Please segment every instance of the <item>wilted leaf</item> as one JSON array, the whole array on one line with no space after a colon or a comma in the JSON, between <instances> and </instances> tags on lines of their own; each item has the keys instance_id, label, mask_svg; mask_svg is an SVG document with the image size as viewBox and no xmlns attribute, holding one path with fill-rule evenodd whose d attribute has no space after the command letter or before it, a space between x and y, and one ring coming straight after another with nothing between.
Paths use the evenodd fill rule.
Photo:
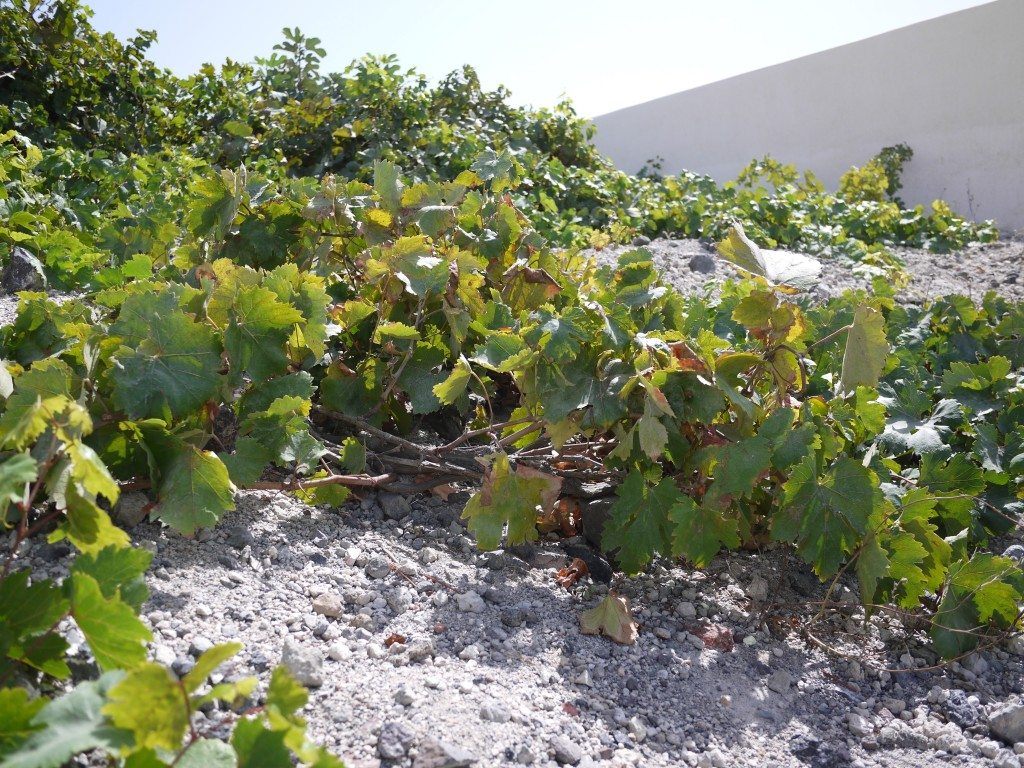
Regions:
<instances>
[{"instance_id":1,"label":"wilted leaf","mask_svg":"<svg viewBox=\"0 0 1024 768\"><path fill-rule=\"evenodd\" d=\"M627 598L621 596L610 590L608 594L596 607L585 612L580 617L581 631L585 634L602 634L621 644L631 645L636 642L638 635L638 623L633 619Z\"/></svg>"}]
</instances>

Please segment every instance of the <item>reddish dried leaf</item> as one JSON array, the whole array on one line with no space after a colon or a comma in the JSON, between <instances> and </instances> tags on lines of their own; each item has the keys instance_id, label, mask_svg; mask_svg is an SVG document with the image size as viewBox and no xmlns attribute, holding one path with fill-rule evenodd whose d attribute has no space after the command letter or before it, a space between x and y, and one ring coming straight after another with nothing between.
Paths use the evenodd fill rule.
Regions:
<instances>
[{"instance_id":1,"label":"reddish dried leaf","mask_svg":"<svg viewBox=\"0 0 1024 768\"><path fill-rule=\"evenodd\" d=\"M563 712L573 717L578 717L580 714L580 709L570 702L565 702L562 706Z\"/></svg>"},{"instance_id":2,"label":"reddish dried leaf","mask_svg":"<svg viewBox=\"0 0 1024 768\"><path fill-rule=\"evenodd\" d=\"M398 633L393 633L384 640L385 647L389 647L397 643L405 645L406 641L406 637Z\"/></svg>"},{"instance_id":3,"label":"reddish dried leaf","mask_svg":"<svg viewBox=\"0 0 1024 768\"><path fill-rule=\"evenodd\" d=\"M705 374L709 374L710 370L704 361L683 341L671 343L668 345L681 370L686 371L690 371Z\"/></svg>"},{"instance_id":4,"label":"reddish dried leaf","mask_svg":"<svg viewBox=\"0 0 1024 768\"><path fill-rule=\"evenodd\" d=\"M579 558L575 558L570 564L558 570L554 578L557 584L567 589L575 585L578 581L590 572L585 562Z\"/></svg>"},{"instance_id":5,"label":"reddish dried leaf","mask_svg":"<svg viewBox=\"0 0 1024 768\"><path fill-rule=\"evenodd\" d=\"M728 652L733 650L735 643L731 629L717 624L709 624L711 625L699 627L693 634L701 638L707 648Z\"/></svg>"},{"instance_id":6,"label":"reddish dried leaf","mask_svg":"<svg viewBox=\"0 0 1024 768\"><path fill-rule=\"evenodd\" d=\"M545 295L550 299L560 292L561 288L555 279L545 270L526 267L523 267L521 271L522 276L525 283L543 285L545 288Z\"/></svg>"}]
</instances>

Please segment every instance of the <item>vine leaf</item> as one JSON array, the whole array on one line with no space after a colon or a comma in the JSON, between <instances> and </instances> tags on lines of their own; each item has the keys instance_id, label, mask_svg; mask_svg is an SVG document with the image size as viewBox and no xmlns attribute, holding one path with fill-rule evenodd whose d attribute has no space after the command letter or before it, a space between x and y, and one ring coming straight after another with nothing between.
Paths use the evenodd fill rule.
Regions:
<instances>
[{"instance_id":1,"label":"vine leaf","mask_svg":"<svg viewBox=\"0 0 1024 768\"><path fill-rule=\"evenodd\" d=\"M688 497L681 497L672 507L669 514L674 526L672 540L672 553L676 556L684 556L699 568L706 567L723 545L731 548L738 547L740 543L737 518L725 515L719 510L698 504Z\"/></svg>"},{"instance_id":2,"label":"vine leaf","mask_svg":"<svg viewBox=\"0 0 1024 768\"><path fill-rule=\"evenodd\" d=\"M839 386L843 392L854 392L858 386L876 387L890 350L886 337L884 320L880 311L862 304L856 308L852 325L848 331Z\"/></svg>"},{"instance_id":3,"label":"vine leaf","mask_svg":"<svg viewBox=\"0 0 1024 768\"><path fill-rule=\"evenodd\" d=\"M151 633L136 615L134 609L118 596L105 598L96 579L84 572L77 572L71 578L71 610L76 623L84 635L101 670L131 669L143 663L146 657L146 643L152 640Z\"/></svg>"},{"instance_id":4,"label":"vine leaf","mask_svg":"<svg viewBox=\"0 0 1024 768\"><path fill-rule=\"evenodd\" d=\"M111 374L114 402L132 418L162 417L168 414L178 418L198 410L205 402L216 397L220 387L220 345L212 328L194 322L181 311L174 311L162 316L153 316L148 336L134 349L123 346L117 350Z\"/></svg>"},{"instance_id":5,"label":"vine leaf","mask_svg":"<svg viewBox=\"0 0 1024 768\"><path fill-rule=\"evenodd\" d=\"M14 746L20 744L34 732L39 730L42 726L32 722L35 716L47 702L41 696L30 700L28 690L21 688L0 688L0 758L9 753Z\"/></svg>"},{"instance_id":6,"label":"vine leaf","mask_svg":"<svg viewBox=\"0 0 1024 768\"><path fill-rule=\"evenodd\" d=\"M788 251L772 250L763 250L747 237L741 224L737 222L731 226L725 239L717 244L718 254L748 273L762 277L773 283L794 288L806 288L814 284L820 275L821 263L814 259L804 255Z\"/></svg>"},{"instance_id":7,"label":"vine leaf","mask_svg":"<svg viewBox=\"0 0 1024 768\"><path fill-rule=\"evenodd\" d=\"M597 606L581 614L580 619L581 633L586 634L603 634L618 643L628 645L635 644L638 636L638 624L633 618L629 605L628 599L617 594L612 589Z\"/></svg>"},{"instance_id":8,"label":"vine leaf","mask_svg":"<svg viewBox=\"0 0 1024 768\"><path fill-rule=\"evenodd\" d=\"M230 320L224 332L225 348L232 365L232 371L237 377L246 372L255 380L271 378L286 371L288 363L286 345L294 325L303 321L303 315L299 310L281 301L273 291L265 287L251 286L242 289L236 297L230 312Z\"/></svg>"},{"instance_id":9,"label":"vine leaf","mask_svg":"<svg viewBox=\"0 0 1024 768\"><path fill-rule=\"evenodd\" d=\"M1017 616L1018 607L1024 591L1024 578L1012 560L987 554L977 554L968 561L951 565L942 601L932 623L931 635L937 651L945 657L954 657L971 650L979 643L978 630L990 623L1002 628L1010 626Z\"/></svg>"},{"instance_id":10,"label":"vine leaf","mask_svg":"<svg viewBox=\"0 0 1024 768\"><path fill-rule=\"evenodd\" d=\"M618 562L625 573L634 574L640 572L656 553L671 551L669 510L683 497L671 479L663 479L655 485L650 485L639 470L633 469L616 491L618 497L612 506L602 539L602 547L607 553L618 549Z\"/></svg>"},{"instance_id":11,"label":"vine leaf","mask_svg":"<svg viewBox=\"0 0 1024 768\"><path fill-rule=\"evenodd\" d=\"M462 517L468 521L468 527L474 534L481 549L490 550L499 546L504 528L508 526L507 540L510 545L535 540L538 536L536 524L538 506L547 509L554 505L561 487L561 479L524 466L518 466L513 473L507 454L500 453L495 456L479 491L474 494L464 509Z\"/></svg>"},{"instance_id":12,"label":"vine leaf","mask_svg":"<svg viewBox=\"0 0 1024 768\"><path fill-rule=\"evenodd\" d=\"M0 464L0 520L6 519L6 512L9 504L22 502L26 495L26 485L36 480L38 471L36 462L28 452L13 455Z\"/></svg>"},{"instance_id":13,"label":"vine leaf","mask_svg":"<svg viewBox=\"0 0 1024 768\"><path fill-rule=\"evenodd\" d=\"M69 693L46 704L35 717L33 723L41 727L14 751L4 757L4 768L60 768L74 755L98 748L114 755L123 747L129 747L133 741L130 733L110 725L102 710L109 690L125 677L123 671L107 672L97 680L81 682Z\"/></svg>"},{"instance_id":14,"label":"vine leaf","mask_svg":"<svg viewBox=\"0 0 1024 768\"><path fill-rule=\"evenodd\" d=\"M850 457L841 457L823 477L817 477L816 458L812 453L794 467L789 479L783 486L784 496L780 510L775 518L772 533L774 539L795 542L800 553L822 579L836 574L844 555L852 553L866 530L869 517L880 499L876 475Z\"/></svg>"},{"instance_id":15,"label":"vine leaf","mask_svg":"<svg viewBox=\"0 0 1024 768\"><path fill-rule=\"evenodd\" d=\"M198 528L213 526L224 513L234 510L233 490L227 468L215 454L200 450L174 437L165 434L150 440L160 473L160 480L157 489L157 503L150 516L161 520L183 535L192 535Z\"/></svg>"},{"instance_id":16,"label":"vine leaf","mask_svg":"<svg viewBox=\"0 0 1024 768\"><path fill-rule=\"evenodd\" d=\"M114 726L132 733L136 747L143 748L164 749L170 751L179 749L186 730L189 724L187 703L178 682L167 668L155 662L146 662L133 669L109 691L107 703L102 710Z\"/></svg>"}]
</instances>

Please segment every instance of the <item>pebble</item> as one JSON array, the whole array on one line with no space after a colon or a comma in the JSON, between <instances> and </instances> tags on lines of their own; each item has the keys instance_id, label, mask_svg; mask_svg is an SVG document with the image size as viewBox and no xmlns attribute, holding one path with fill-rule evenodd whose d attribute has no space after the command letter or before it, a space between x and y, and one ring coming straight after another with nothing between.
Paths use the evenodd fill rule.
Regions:
<instances>
[{"instance_id":1,"label":"pebble","mask_svg":"<svg viewBox=\"0 0 1024 768\"><path fill-rule=\"evenodd\" d=\"M1008 703L989 713L988 722L990 730L994 736L1011 745L1020 742L1024 742L1024 703Z\"/></svg>"},{"instance_id":2,"label":"pebble","mask_svg":"<svg viewBox=\"0 0 1024 768\"><path fill-rule=\"evenodd\" d=\"M435 738L427 738L419 745L418 752L412 764L412 768L467 768L477 763L478 759L473 753L460 747Z\"/></svg>"},{"instance_id":3,"label":"pebble","mask_svg":"<svg viewBox=\"0 0 1024 768\"><path fill-rule=\"evenodd\" d=\"M388 721L383 723L378 733L377 752L382 759L389 760L398 760L404 757L415 742L416 734L407 724L400 722Z\"/></svg>"},{"instance_id":4,"label":"pebble","mask_svg":"<svg viewBox=\"0 0 1024 768\"><path fill-rule=\"evenodd\" d=\"M281 662L298 682L310 687L320 687L323 683L322 672L323 658L318 651L312 648L302 646L289 637L282 646Z\"/></svg>"},{"instance_id":5,"label":"pebble","mask_svg":"<svg viewBox=\"0 0 1024 768\"><path fill-rule=\"evenodd\" d=\"M794 681L792 675L785 670L779 669L772 673L767 679L766 684L769 689L777 693L783 694L788 693Z\"/></svg>"},{"instance_id":6,"label":"pebble","mask_svg":"<svg viewBox=\"0 0 1024 768\"><path fill-rule=\"evenodd\" d=\"M470 590L469 592L461 593L455 596L456 603L460 611L472 613L483 613L485 609L485 602L479 593Z\"/></svg>"},{"instance_id":7,"label":"pebble","mask_svg":"<svg viewBox=\"0 0 1024 768\"><path fill-rule=\"evenodd\" d=\"M549 746L557 763L561 765L578 765L583 757L583 751L579 746L567 737L563 735L556 735L550 739Z\"/></svg>"},{"instance_id":8,"label":"pebble","mask_svg":"<svg viewBox=\"0 0 1024 768\"><path fill-rule=\"evenodd\" d=\"M379 555L373 555L367 562L364 567L364 571L367 576L372 579L382 579L386 577L390 571L390 561Z\"/></svg>"},{"instance_id":9,"label":"pebble","mask_svg":"<svg viewBox=\"0 0 1024 768\"><path fill-rule=\"evenodd\" d=\"M332 618L336 618L342 615L344 608L341 598L335 594L331 593L325 593L313 599L312 607L315 613Z\"/></svg>"},{"instance_id":10,"label":"pebble","mask_svg":"<svg viewBox=\"0 0 1024 768\"><path fill-rule=\"evenodd\" d=\"M482 720L497 723L505 723L511 721L511 714L508 709L499 703L495 702L490 702L482 706L479 713Z\"/></svg>"}]
</instances>

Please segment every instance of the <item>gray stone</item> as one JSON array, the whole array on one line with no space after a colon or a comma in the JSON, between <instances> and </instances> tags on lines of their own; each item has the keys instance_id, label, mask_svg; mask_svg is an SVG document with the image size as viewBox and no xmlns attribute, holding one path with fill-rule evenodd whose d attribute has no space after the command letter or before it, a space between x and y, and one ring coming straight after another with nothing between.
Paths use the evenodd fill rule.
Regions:
<instances>
[{"instance_id":1,"label":"gray stone","mask_svg":"<svg viewBox=\"0 0 1024 768\"><path fill-rule=\"evenodd\" d=\"M252 533L246 528L239 526L235 526L228 530L226 541L229 546L240 550L252 544L254 540Z\"/></svg>"},{"instance_id":2,"label":"gray stone","mask_svg":"<svg viewBox=\"0 0 1024 768\"><path fill-rule=\"evenodd\" d=\"M46 289L46 279L42 263L29 251L16 245L12 250L8 261L0 275L0 286L6 293L14 293L22 291L32 291Z\"/></svg>"},{"instance_id":3,"label":"gray stone","mask_svg":"<svg viewBox=\"0 0 1024 768\"><path fill-rule=\"evenodd\" d=\"M408 655L411 662L422 662L434 656L435 652L435 648L433 642L428 638L418 638L411 641L408 645Z\"/></svg>"},{"instance_id":4,"label":"gray stone","mask_svg":"<svg viewBox=\"0 0 1024 768\"><path fill-rule=\"evenodd\" d=\"M549 745L556 762L561 765L575 765L579 764L583 757L583 752L580 747L564 735L557 735L550 740Z\"/></svg>"},{"instance_id":5,"label":"gray stone","mask_svg":"<svg viewBox=\"0 0 1024 768\"><path fill-rule=\"evenodd\" d=\"M1024 545L1018 544L1013 544L1006 548L1002 556L1015 560L1019 565L1024 566Z\"/></svg>"},{"instance_id":6,"label":"gray stone","mask_svg":"<svg viewBox=\"0 0 1024 768\"><path fill-rule=\"evenodd\" d=\"M515 756L516 762L522 765L532 765L536 759L535 753L526 745L522 745L516 752Z\"/></svg>"},{"instance_id":7,"label":"gray stone","mask_svg":"<svg viewBox=\"0 0 1024 768\"><path fill-rule=\"evenodd\" d=\"M138 492L133 492L122 495L112 511L112 518L115 523L125 529L131 529L143 521L149 513L150 501L146 495Z\"/></svg>"},{"instance_id":8,"label":"gray stone","mask_svg":"<svg viewBox=\"0 0 1024 768\"><path fill-rule=\"evenodd\" d=\"M312 606L315 613L332 618L336 618L342 615L343 611L343 604L341 599L336 594L330 593L326 593L316 597L313 601Z\"/></svg>"},{"instance_id":9,"label":"gray stone","mask_svg":"<svg viewBox=\"0 0 1024 768\"><path fill-rule=\"evenodd\" d=\"M1012 745L1019 742L1024 742L1024 703L1009 703L993 711L989 716L989 727L992 734L1004 742Z\"/></svg>"},{"instance_id":10,"label":"gray stone","mask_svg":"<svg viewBox=\"0 0 1024 768\"><path fill-rule=\"evenodd\" d=\"M323 657L316 649L303 647L289 637L284 643L281 656L281 662L298 682L310 687L320 687L323 683L322 673Z\"/></svg>"},{"instance_id":11,"label":"gray stone","mask_svg":"<svg viewBox=\"0 0 1024 768\"><path fill-rule=\"evenodd\" d=\"M388 560L378 554L369 558L364 568L364 572L369 578L376 579L383 579L390 571L390 564Z\"/></svg>"},{"instance_id":12,"label":"gray stone","mask_svg":"<svg viewBox=\"0 0 1024 768\"><path fill-rule=\"evenodd\" d=\"M412 768L467 768L477 763L477 757L472 753L459 747L434 738L428 738L421 743L416 757L412 764Z\"/></svg>"},{"instance_id":13,"label":"gray stone","mask_svg":"<svg viewBox=\"0 0 1024 768\"><path fill-rule=\"evenodd\" d=\"M480 716L482 720L497 723L505 723L511 721L511 713L502 705L496 702L492 702L483 705L480 710Z\"/></svg>"},{"instance_id":14,"label":"gray stone","mask_svg":"<svg viewBox=\"0 0 1024 768\"><path fill-rule=\"evenodd\" d=\"M379 495L379 502L384 512L385 517L392 520L401 520L411 514L412 510L412 506L406 497L398 494L384 493Z\"/></svg>"},{"instance_id":15,"label":"gray stone","mask_svg":"<svg viewBox=\"0 0 1024 768\"><path fill-rule=\"evenodd\" d=\"M642 235L636 235L632 241L632 245L638 247L642 247L650 244L651 241L649 237Z\"/></svg>"},{"instance_id":16,"label":"gray stone","mask_svg":"<svg viewBox=\"0 0 1024 768\"><path fill-rule=\"evenodd\" d=\"M963 728L971 727L977 723L981 715L978 697L968 696L963 690L951 689L946 700L942 705L946 712L948 719Z\"/></svg>"},{"instance_id":17,"label":"gray stone","mask_svg":"<svg viewBox=\"0 0 1024 768\"><path fill-rule=\"evenodd\" d=\"M757 602L763 602L768 599L769 589L769 584L763 577L755 576L747 587L746 592L747 596Z\"/></svg>"},{"instance_id":18,"label":"gray stone","mask_svg":"<svg viewBox=\"0 0 1024 768\"><path fill-rule=\"evenodd\" d=\"M485 604L483 598L476 592L470 591L456 595L455 599L460 611L471 613L483 613L485 609Z\"/></svg>"},{"instance_id":19,"label":"gray stone","mask_svg":"<svg viewBox=\"0 0 1024 768\"><path fill-rule=\"evenodd\" d=\"M379 756L385 760L398 760L405 756L415 741L417 734L405 723L393 721L386 721L381 727L378 735L377 750Z\"/></svg>"},{"instance_id":20,"label":"gray stone","mask_svg":"<svg viewBox=\"0 0 1024 768\"><path fill-rule=\"evenodd\" d=\"M779 669L772 673L767 679L766 684L769 689L777 693L783 694L788 693L790 688L794 682L791 674L785 670Z\"/></svg>"},{"instance_id":21,"label":"gray stone","mask_svg":"<svg viewBox=\"0 0 1024 768\"><path fill-rule=\"evenodd\" d=\"M198 635L192 640L189 651L192 656L197 657L201 655L212 648L214 644L210 639L202 635Z\"/></svg>"},{"instance_id":22,"label":"gray stone","mask_svg":"<svg viewBox=\"0 0 1024 768\"><path fill-rule=\"evenodd\" d=\"M696 254L689 260L689 267L691 271L706 274L713 274L716 270L716 263L714 257L708 254Z\"/></svg>"}]
</instances>

